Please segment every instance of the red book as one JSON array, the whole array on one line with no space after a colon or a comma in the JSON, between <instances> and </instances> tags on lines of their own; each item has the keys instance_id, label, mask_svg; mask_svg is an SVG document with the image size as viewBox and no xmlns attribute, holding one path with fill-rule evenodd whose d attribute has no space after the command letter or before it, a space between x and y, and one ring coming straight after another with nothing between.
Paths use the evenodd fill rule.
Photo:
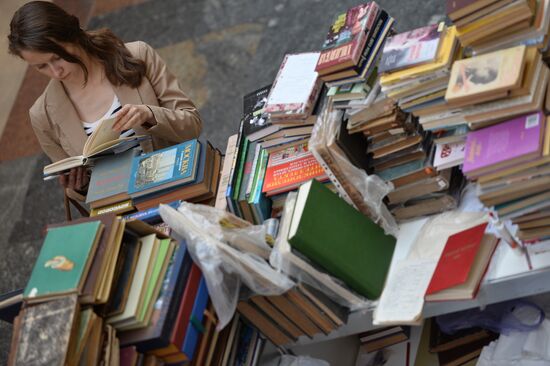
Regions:
<instances>
[{"instance_id":1,"label":"red book","mask_svg":"<svg viewBox=\"0 0 550 366\"><path fill-rule=\"evenodd\" d=\"M172 332L170 345L164 348L156 350L150 353L163 358L167 356L174 356L179 353L181 353L183 363L187 358L181 351L183 341L189 322L194 302L198 289L201 277L201 272L199 267L195 264L193 264L181 301L176 320Z\"/></svg>"},{"instance_id":2,"label":"red book","mask_svg":"<svg viewBox=\"0 0 550 366\"><path fill-rule=\"evenodd\" d=\"M498 241L497 237L485 233L487 222L457 233L449 237L444 248L425 295L425 301L439 301L473 299L476 295L482 278L487 268Z\"/></svg>"},{"instance_id":3,"label":"red book","mask_svg":"<svg viewBox=\"0 0 550 366\"><path fill-rule=\"evenodd\" d=\"M299 145L292 146L270 154L264 180L262 191L268 196L286 192L297 188L303 183L315 178L316 179L322 181L329 179L321 166L310 151L307 142Z\"/></svg>"}]
</instances>

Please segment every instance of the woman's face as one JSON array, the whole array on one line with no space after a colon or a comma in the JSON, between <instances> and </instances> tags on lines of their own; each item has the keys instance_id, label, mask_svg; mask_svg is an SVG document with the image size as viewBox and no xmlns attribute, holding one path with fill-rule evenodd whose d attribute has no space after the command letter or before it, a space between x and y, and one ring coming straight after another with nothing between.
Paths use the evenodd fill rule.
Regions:
<instances>
[{"instance_id":1,"label":"woman's face","mask_svg":"<svg viewBox=\"0 0 550 366\"><path fill-rule=\"evenodd\" d=\"M21 57L32 67L42 74L50 78L66 82L75 81L82 79L82 69L78 64L69 62L54 53L46 53L29 50L21 50ZM64 46L67 52L74 55L75 53L74 47L68 46Z\"/></svg>"}]
</instances>

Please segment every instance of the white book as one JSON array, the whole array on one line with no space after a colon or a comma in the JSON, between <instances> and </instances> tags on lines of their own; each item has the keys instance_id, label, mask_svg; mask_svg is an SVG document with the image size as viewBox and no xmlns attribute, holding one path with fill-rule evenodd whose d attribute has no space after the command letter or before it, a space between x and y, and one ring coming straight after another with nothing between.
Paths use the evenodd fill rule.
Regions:
<instances>
[{"instance_id":1,"label":"white book","mask_svg":"<svg viewBox=\"0 0 550 366\"><path fill-rule=\"evenodd\" d=\"M457 166L463 163L465 154L465 141L458 141L460 142L437 144L434 157L434 166L437 170L441 170Z\"/></svg>"}]
</instances>

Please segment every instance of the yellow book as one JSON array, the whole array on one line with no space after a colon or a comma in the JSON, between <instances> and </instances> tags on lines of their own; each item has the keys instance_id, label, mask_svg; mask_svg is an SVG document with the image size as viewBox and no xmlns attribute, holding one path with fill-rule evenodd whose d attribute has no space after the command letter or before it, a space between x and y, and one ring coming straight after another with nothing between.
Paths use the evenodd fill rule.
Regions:
<instances>
[{"instance_id":1,"label":"yellow book","mask_svg":"<svg viewBox=\"0 0 550 366\"><path fill-rule=\"evenodd\" d=\"M550 154L550 116L548 116L546 122L545 134L544 138L543 147L543 156L549 156Z\"/></svg>"},{"instance_id":2,"label":"yellow book","mask_svg":"<svg viewBox=\"0 0 550 366\"><path fill-rule=\"evenodd\" d=\"M132 203L132 199L128 200L109 205L97 208L95 208L90 211L90 217L92 217L104 214L111 213L120 214L132 211L135 209Z\"/></svg>"},{"instance_id":3,"label":"yellow book","mask_svg":"<svg viewBox=\"0 0 550 366\"><path fill-rule=\"evenodd\" d=\"M474 32L493 23L497 23L501 21L507 17L519 11L523 10L528 11L532 14L527 3L522 1L518 1L508 5L499 12L495 14L488 16L482 18L463 27L457 29L457 36L460 38L469 33Z\"/></svg>"},{"instance_id":4,"label":"yellow book","mask_svg":"<svg viewBox=\"0 0 550 366\"><path fill-rule=\"evenodd\" d=\"M455 49L457 46L457 32L455 26L448 27L442 43L438 51L438 54L435 62L424 64L414 67L383 75L380 78L380 84L384 86L388 85L408 79L415 78L421 75L435 72L451 64Z\"/></svg>"}]
</instances>

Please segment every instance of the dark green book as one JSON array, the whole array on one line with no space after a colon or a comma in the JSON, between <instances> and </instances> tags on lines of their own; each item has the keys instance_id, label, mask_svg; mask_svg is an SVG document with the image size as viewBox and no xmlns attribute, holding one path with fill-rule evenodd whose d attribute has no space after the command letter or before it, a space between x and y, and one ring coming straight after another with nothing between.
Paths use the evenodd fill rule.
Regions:
<instances>
[{"instance_id":1,"label":"dark green book","mask_svg":"<svg viewBox=\"0 0 550 366\"><path fill-rule=\"evenodd\" d=\"M375 299L380 296L392 258L396 241L394 237L385 234L382 228L349 205L318 181L312 180L302 185L299 190L288 236L288 240L292 247L326 270L330 274L344 281L347 285L358 293L370 299Z\"/></svg>"},{"instance_id":2,"label":"dark green book","mask_svg":"<svg viewBox=\"0 0 550 366\"><path fill-rule=\"evenodd\" d=\"M72 293L80 294L96 249L104 225L99 221L93 221L84 223L53 228L49 229L23 295L24 299L29 302L35 302L42 301Z\"/></svg>"}]
</instances>

